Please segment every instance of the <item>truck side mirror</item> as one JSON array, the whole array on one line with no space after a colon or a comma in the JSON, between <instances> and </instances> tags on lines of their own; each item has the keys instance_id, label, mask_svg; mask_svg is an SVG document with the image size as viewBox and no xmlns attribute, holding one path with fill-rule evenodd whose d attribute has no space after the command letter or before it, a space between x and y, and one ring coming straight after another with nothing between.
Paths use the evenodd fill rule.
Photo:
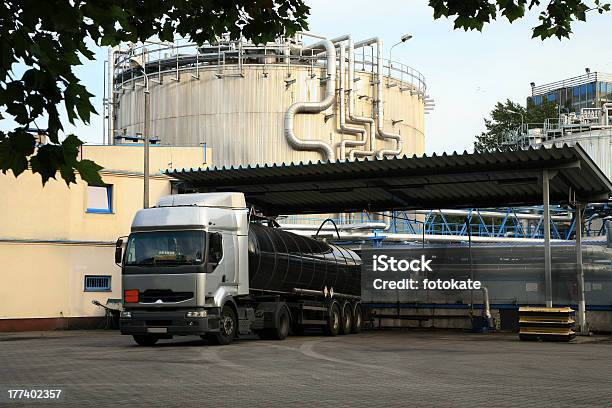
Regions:
<instances>
[{"instance_id":1,"label":"truck side mirror","mask_svg":"<svg viewBox=\"0 0 612 408\"><path fill-rule=\"evenodd\" d=\"M118 265L120 265L122 261L122 251L123 241L121 238L116 241L115 256L115 263Z\"/></svg>"}]
</instances>

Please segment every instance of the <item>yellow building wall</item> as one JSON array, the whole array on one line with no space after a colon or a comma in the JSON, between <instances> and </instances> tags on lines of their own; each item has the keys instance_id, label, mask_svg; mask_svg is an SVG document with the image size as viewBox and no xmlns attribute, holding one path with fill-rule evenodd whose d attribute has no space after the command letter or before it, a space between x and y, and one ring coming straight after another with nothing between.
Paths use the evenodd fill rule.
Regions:
<instances>
[{"instance_id":1,"label":"yellow building wall","mask_svg":"<svg viewBox=\"0 0 612 408\"><path fill-rule=\"evenodd\" d=\"M100 316L105 313L91 302L95 299L104 304L108 298L121 298L121 283L120 268L114 264L114 245L70 244L14 243L0 242L0 257L3 261L3 274L0 289L0 319L71 317ZM112 292L84 292L84 279L85 275L111 275Z\"/></svg>"},{"instance_id":2,"label":"yellow building wall","mask_svg":"<svg viewBox=\"0 0 612 408\"><path fill-rule=\"evenodd\" d=\"M0 279L0 319L76 317L103 316L105 311L91 303L94 298L104 304L110 298L121 298L121 283L120 268L114 264L114 243L118 237L129 234L132 218L143 203L142 146L83 146L82 157L93 160L106 168L101 172L104 183L112 185L112 213L87 213L87 184L77 177L78 182L68 187L62 179L51 180L43 187L39 175L26 171L16 179L11 172L0 176L0 256L2 261ZM183 168L206 166L204 158L210 159L210 152L198 147L164 147L151 148L150 202L153 206L158 198L171 193L170 178L159 173L166 167ZM84 275L111 275L111 292L84 292Z\"/></svg>"}]
</instances>

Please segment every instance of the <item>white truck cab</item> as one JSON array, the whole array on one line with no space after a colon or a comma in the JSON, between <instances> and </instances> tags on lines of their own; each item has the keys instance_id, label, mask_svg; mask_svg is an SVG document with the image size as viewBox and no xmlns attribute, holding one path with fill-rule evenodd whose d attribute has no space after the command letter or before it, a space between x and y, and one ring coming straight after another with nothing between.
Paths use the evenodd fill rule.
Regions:
<instances>
[{"instance_id":1,"label":"white truck cab","mask_svg":"<svg viewBox=\"0 0 612 408\"><path fill-rule=\"evenodd\" d=\"M358 259L345 250L303 237L290 238L299 243L294 250L284 243L282 247L277 242L281 234L286 238L292 234L258 225L250 227L248 210L242 193L207 193L165 196L159 199L155 207L141 210L136 213L127 242L118 239L115 258L122 268L122 277L124 310L121 316L120 325L122 334L131 334L139 345L151 345L160 339L180 335L200 335L215 343L226 344L241 333L257 332L264 335L276 330L276 337L283 338L288 334L290 324L303 320L326 326L328 319L302 319L303 313L295 317L295 306L288 303L309 298L326 297L327 285L320 284L314 289L301 287L298 276L312 276L308 282L313 281L319 267L325 266L325 276L329 275L329 287L340 278L355 271L355 265L349 268L345 258ZM335 325L339 327L343 312L338 305L329 310L337 313ZM314 309L327 317L329 308L326 301ZM350 304L351 323L357 302ZM355 295L346 294L347 298L358 299ZM250 282L258 283L258 288L251 287ZM256 260L249 266L249 258Z\"/></svg>"}]
</instances>

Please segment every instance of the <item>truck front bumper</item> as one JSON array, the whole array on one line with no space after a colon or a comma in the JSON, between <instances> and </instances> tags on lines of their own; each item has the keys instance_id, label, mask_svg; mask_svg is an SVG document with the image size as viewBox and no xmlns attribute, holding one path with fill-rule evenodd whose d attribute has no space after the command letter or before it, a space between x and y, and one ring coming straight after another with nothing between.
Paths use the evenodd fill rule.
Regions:
<instances>
[{"instance_id":1,"label":"truck front bumper","mask_svg":"<svg viewBox=\"0 0 612 408\"><path fill-rule=\"evenodd\" d=\"M130 318L120 318L120 328L121 334L128 335L137 335L154 334L162 336L183 335L202 335L207 333L219 331L219 316L214 315L203 318L189 318L185 317L186 311L144 311L132 310Z\"/></svg>"}]
</instances>

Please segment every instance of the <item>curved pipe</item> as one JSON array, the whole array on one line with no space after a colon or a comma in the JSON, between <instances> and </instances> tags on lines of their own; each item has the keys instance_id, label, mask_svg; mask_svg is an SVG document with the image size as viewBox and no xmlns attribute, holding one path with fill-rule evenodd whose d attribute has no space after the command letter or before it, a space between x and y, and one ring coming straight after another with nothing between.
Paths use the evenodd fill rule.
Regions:
<instances>
[{"instance_id":1,"label":"curved pipe","mask_svg":"<svg viewBox=\"0 0 612 408\"><path fill-rule=\"evenodd\" d=\"M383 41L378 38L377 45L377 124L377 135L381 140L391 139L396 141L396 150L386 149L382 149L377 152L377 156L379 159L388 155L391 156L396 156L400 154L402 150L402 143L400 134L388 133L384 131L383 100L383 62L382 53Z\"/></svg>"},{"instance_id":2,"label":"curved pipe","mask_svg":"<svg viewBox=\"0 0 612 408\"><path fill-rule=\"evenodd\" d=\"M335 229L335 231L339 240L340 240L340 236L338 228L334 220L330 218L327 218L327 219L323 221L317 230L314 237L315 240L318 236L325 223L330 222L331 222Z\"/></svg>"},{"instance_id":3,"label":"curved pipe","mask_svg":"<svg viewBox=\"0 0 612 408\"><path fill-rule=\"evenodd\" d=\"M346 124L345 93L345 82L346 62L345 47L344 43L341 43L339 56L340 60L339 67L340 65L340 71L338 79L339 88L338 93L340 99L339 104L339 124L341 132L360 136L355 140L343 139L340 144L340 160L346 160L346 150L347 146L351 147L366 146L366 129L353 127ZM348 87L350 88L351 84L349 83Z\"/></svg>"},{"instance_id":4,"label":"curved pipe","mask_svg":"<svg viewBox=\"0 0 612 408\"><path fill-rule=\"evenodd\" d=\"M369 150L351 150L349 154L349 160L354 160L356 155L363 156L373 156L375 153L376 143L375 138L376 136L375 123L374 119L367 117L363 117L355 115L355 99L353 87L354 85L355 67L354 56L355 48L352 38L348 38L348 43L348 84L347 88L348 104L348 118L351 123L369 125Z\"/></svg>"},{"instance_id":5,"label":"curved pipe","mask_svg":"<svg viewBox=\"0 0 612 408\"><path fill-rule=\"evenodd\" d=\"M334 44L328 40L323 40L313 45L303 49L324 47L326 51L327 57L326 74L327 78L325 98L319 102L297 102L291 105L285 113L284 122L284 134L289 144L296 150L313 150L322 152L324 161L335 161L335 153L333 149L329 144L319 140L307 140L298 138L294 132L294 118L297 113L319 113L325 110L334 104L335 100L335 84L336 54Z\"/></svg>"}]
</instances>

